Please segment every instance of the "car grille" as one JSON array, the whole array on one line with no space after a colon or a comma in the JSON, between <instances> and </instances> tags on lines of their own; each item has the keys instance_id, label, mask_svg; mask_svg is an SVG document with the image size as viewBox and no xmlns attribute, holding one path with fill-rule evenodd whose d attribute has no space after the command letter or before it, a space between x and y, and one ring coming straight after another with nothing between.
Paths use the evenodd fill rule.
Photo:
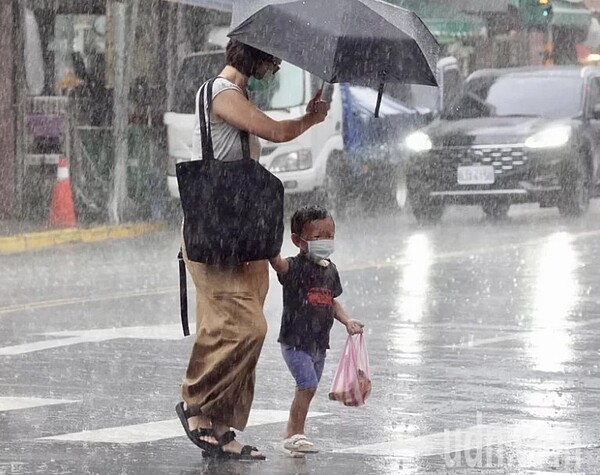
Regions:
<instances>
[{"instance_id":1,"label":"car grille","mask_svg":"<svg viewBox=\"0 0 600 475\"><path fill-rule=\"evenodd\" d=\"M451 167L474 165L492 165L496 174L500 174L524 167L528 161L528 156L523 146L476 146L472 147L449 147L433 151L444 167Z\"/></svg>"}]
</instances>

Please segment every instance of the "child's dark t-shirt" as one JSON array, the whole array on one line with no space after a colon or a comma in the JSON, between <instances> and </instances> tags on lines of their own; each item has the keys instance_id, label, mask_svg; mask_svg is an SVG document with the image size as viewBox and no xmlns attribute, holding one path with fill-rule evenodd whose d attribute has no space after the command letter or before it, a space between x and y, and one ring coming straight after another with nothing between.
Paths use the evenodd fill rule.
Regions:
<instances>
[{"instance_id":1,"label":"child's dark t-shirt","mask_svg":"<svg viewBox=\"0 0 600 475\"><path fill-rule=\"evenodd\" d=\"M342 293L342 288L337 268L331 261L327 260L328 266L323 266L310 260L304 253L287 259L289 263L289 272L284 275L278 274L279 280L283 287L283 311L281 327L278 342L309 352L329 349L329 334L335 318L335 312L332 301Z\"/></svg>"}]
</instances>

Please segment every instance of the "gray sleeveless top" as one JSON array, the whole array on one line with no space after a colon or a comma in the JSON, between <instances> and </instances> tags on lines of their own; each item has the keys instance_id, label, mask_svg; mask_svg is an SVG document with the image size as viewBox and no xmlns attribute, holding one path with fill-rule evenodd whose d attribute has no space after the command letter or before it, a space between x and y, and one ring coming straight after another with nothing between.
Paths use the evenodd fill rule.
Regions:
<instances>
[{"instance_id":1,"label":"gray sleeveless top","mask_svg":"<svg viewBox=\"0 0 600 475\"><path fill-rule=\"evenodd\" d=\"M242 149L240 135L238 129L221 120L215 121L211 119L211 123L213 146L215 159L226 161L234 161L242 158ZM196 93L195 104L195 122L192 146L192 160L202 160L202 144L198 111L200 90ZM243 94L243 91L235 84L223 78L218 78L214 81L212 99L214 100L221 92L228 90L235 90ZM206 107L203 112L208 119ZM208 102L205 96L205 105Z\"/></svg>"}]
</instances>

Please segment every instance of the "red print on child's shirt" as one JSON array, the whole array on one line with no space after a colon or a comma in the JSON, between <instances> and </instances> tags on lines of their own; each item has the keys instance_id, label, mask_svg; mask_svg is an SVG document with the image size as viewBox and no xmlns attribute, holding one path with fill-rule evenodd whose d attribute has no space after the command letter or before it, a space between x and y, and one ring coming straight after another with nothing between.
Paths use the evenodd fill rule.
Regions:
<instances>
[{"instance_id":1,"label":"red print on child's shirt","mask_svg":"<svg viewBox=\"0 0 600 475\"><path fill-rule=\"evenodd\" d=\"M307 296L307 300L310 305L319 306L329 306L333 305L333 298L332 291L328 289L324 288L313 288L308 291Z\"/></svg>"}]
</instances>

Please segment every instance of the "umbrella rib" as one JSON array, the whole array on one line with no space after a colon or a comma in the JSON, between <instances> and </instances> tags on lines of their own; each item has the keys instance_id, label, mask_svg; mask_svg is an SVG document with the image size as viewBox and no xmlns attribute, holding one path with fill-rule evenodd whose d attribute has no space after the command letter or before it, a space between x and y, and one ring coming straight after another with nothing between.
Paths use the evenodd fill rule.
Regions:
<instances>
[{"instance_id":1,"label":"umbrella rib","mask_svg":"<svg viewBox=\"0 0 600 475\"><path fill-rule=\"evenodd\" d=\"M341 38L341 36L337 36L335 40L335 53L333 56L332 65L331 63L331 68L332 73L334 72L334 68L337 63L338 53L339 55L339 49ZM344 11L343 21L345 21L346 17L347 17L345 12ZM337 71L334 76L334 77L337 76Z\"/></svg>"},{"instance_id":2,"label":"umbrella rib","mask_svg":"<svg viewBox=\"0 0 600 475\"><path fill-rule=\"evenodd\" d=\"M389 4L378 0L372 0L376 3L380 3L387 8L391 6L399 10L402 10L407 12L422 25L423 29L428 32L430 31L427 27L423 21L414 11L410 10L394 5ZM366 3L361 2L364 6L376 14L380 16L382 20L395 29L399 27L393 23L386 18L386 16L376 10ZM419 32L415 31L408 31L402 30L404 33L418 43L418 36ZM438 43L436 38L430 33L433 40L436 46L439 47L439 43ZM435 64L430 64L427 54L425 56L429 65L435 69Z\"/></svg>"}]
</instances>

